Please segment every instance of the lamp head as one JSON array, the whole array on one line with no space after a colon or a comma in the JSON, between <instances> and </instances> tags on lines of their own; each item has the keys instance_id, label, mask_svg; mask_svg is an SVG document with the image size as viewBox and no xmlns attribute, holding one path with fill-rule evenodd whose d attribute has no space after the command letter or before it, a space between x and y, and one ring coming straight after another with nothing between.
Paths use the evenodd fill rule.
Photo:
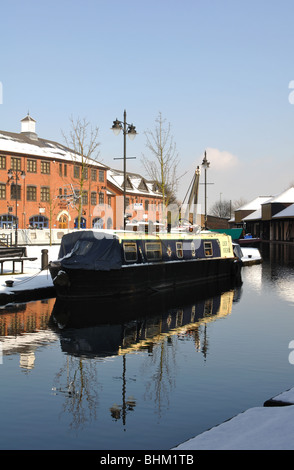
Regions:
<instances>
[{"instance_id":1,"label":"lamp head","mask_svg":"<svg viewBox=\"0 0 294 470\"><path fill-rule=\"evenodd\" d=\"M120 132L122 128L122 126L121 122L116 119L117 120L113 121L113 125L111 129L112 129L115 135L118 135Z\"/></svg>"},{"instance_id":2,"label":"lamp head","mask_svg":"<svg viewBox=\"0 0 294 470\"><path fill-rule=\"evenodd\" d=\"M210 165L210 161L209 163L206 156L206 151L204 157L204 158L202 162L202 165L204 169L208 169Z\"/></svg>"},{"instance_id":3,"label":"lamp head","mask_svg":"<svg viewBox=\"0 0 294 470\"><path fill-rule=\"evenodd\" d=\"M131 140L133 140L136 136L137 134L135 126L134 127L132 123L130 126L129 124L128 131L128 135Z\"/></svg>"}]
</instances>

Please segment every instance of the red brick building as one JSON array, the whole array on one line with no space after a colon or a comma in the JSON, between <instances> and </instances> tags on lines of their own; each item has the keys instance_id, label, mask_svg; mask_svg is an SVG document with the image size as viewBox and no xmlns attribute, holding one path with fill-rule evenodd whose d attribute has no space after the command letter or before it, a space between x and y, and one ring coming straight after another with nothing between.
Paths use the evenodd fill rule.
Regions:
<instances>
[{"instance_id":1,"label":"red brick building","mask_svg":"<svg viewBox=\"0 0 294 470\"><path fill-rule=\"evenodd\" d=\"M158 185L145 179L141 175L129 172L127 173L126 190L126 213L130 222L135 221L137 222L147 220L147 219L153 221L159 220L162 214L162 194ZM123 202L124 178L123 171L109 169L107 172L107 188L110 194L115 196L112 203L114 223L117 228L123 228L123 220L122 216L123 212Z\"/></svg>"},{"instance_id":2,"label":"red brick building","mask_svg":"<svg viewBox=\"0 0 294 470\"><path fill-rule=\"evenodd\" d=\"M76 229L78 216L77 203L78 197L82 198L82 213L81 228L101 227L106 228L117 228L117 215L122 210L116 198L123 194L123 182L113 178L113 170L99 162L92 160L88 161L83 173L84 177L83 194L79 195L80 181L82 168L81 157L65 146L61 144L41 138L36 134L36 122L28 114L21 122L21 133L13 133L0 130L0 229L12 229L18 220L18 229L34 228L39 229ZM134 180L127 188L128 194L132 201L142 203L144 210L151 203L162 201L160 194L152 189L151 184L136 174L136 180L141 182L136 186L133 175L127 178Z\"/></svg>"},{"instance_id":3,"label":"red brick building","mask_svg":"<svg viewBox=\"0 0 294 470\"><path fill-rule=\"evenodd\" d=\"M21 122L21 130L20 134L0 131L0 228L10 228L14 225L17 217L19 228L46 228L50 226L54 228L75 228L78 214L75 204L74 196L79 198L79 184L81 172L81 158L65 146L55 142L39 138L35 131L35 121L28 115ZM92 227L95 223L94 209L98 203L106 203L107 166L91 159L84 170L85 181L82 195L83 205L83 212L82 227Z\"/></svg>"}]
</instances>

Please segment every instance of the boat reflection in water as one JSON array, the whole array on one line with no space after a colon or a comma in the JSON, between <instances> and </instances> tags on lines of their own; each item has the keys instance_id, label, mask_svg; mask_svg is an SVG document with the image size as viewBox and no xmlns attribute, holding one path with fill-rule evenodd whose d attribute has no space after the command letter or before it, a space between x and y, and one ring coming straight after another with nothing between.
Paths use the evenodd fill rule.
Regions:
<instances>
[{"instance_id":1,"label":"boat reflection in water","mask_svg":"<svg viewBox=\"0 0 294 470\"><path fill-rule=\"evenodd\" d=\"M137 297L133 296L127 299L116 299L104 301L72 302L57 299L54 306L51 317L51 324L59 332L62 351L75 356L98 357L102 358L117 355L122 355L142 349L151 351L154 344L164 337L176 334L187 335L194 335L197 343L197 331L199 326L231 313L233 301L238 301L241 294L241 288L235 288L228 280L205 286L178 290L166 295L156 294L146 297Z\"/></svg>"}]
</instances>

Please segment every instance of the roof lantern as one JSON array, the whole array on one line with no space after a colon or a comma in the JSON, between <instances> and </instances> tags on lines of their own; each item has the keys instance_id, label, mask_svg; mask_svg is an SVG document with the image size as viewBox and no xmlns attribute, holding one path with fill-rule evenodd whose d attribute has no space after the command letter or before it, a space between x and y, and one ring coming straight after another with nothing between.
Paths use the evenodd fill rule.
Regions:
<instances>
[{"instance_id":1,"label":"roof lantern","mask_svg":"<svg viewBox=\"0 0 294 470\"><path fill-rule=\"evenodd\" d=\"M38 137L35 131L36 127L36 121L29 115L29 111L27 115L27 116L21 120L21 134L23 134L25 135L32 140L38 140Z\"/></svg>"}]
</instances>

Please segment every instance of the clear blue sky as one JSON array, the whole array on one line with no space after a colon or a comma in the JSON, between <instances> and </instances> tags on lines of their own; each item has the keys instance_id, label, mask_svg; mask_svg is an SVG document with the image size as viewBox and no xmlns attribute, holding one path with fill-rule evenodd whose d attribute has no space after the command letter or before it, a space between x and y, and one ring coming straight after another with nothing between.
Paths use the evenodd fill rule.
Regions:
<instances>
[{"instance_id":1,"label":"clear blue sky","mask_svg":"<svg viewBox=\"0 0 294 470\"><path fill-rule=\"evenodd\" d=\"M184 196L195 168L201 164L205 148L211 165L208 175L209 181L215 183L208 188L208 206L219 198L234 200L242 197L250 200L259 195L278 194L294 181L294 105L289 103L289 82L294 79L294 0L148 0L61 0L57 1L11 0L1 6L1 58L0 79L3 91L3 101L0 107L0 129L15 132L20 132L20 121L28 111L37 122L37 134L42 137L63 142L61 130L68 134L70 116L87 118L93 126L99 126L100 160L111 167L122 167L122 162L112 160L122 154L123 136L115 137L110 130L113 119L121 119L126 108L128 121L135 125L139 134L133 142L128 141L127 154L138 158L128 161L128 169L143 174L142 154L148 155L144 131L154 128L159 111L171 125L180 160L180 173L188 172L182 181L179 196Z\"/></svg>"}]
</instances>

